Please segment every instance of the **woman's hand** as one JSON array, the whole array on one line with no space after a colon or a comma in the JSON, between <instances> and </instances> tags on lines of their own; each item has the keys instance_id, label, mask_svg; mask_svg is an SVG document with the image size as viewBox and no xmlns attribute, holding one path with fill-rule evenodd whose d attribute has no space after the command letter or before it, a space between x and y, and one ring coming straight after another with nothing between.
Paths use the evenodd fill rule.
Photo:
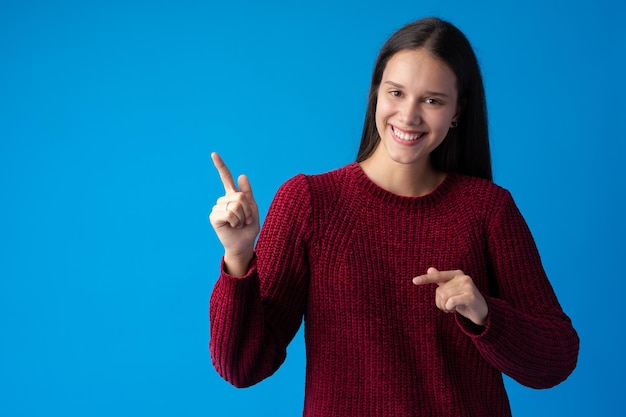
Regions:
<instances>
[{"instance_id":1,"label":"woman's hand","mask_svg":"<svg viewBox=\"0 0 626 417\"><path fill-rule=\"evenodd\" d=\"M483 326L487 323L488 307L485 299L475 285L471 277L459 270L449 271L438 271L435 267L430 267L426 274L413 278L413 284L418 285L430 284L434 283L438 285L436 292L435 301L436 307L445 312L457 312L479 326Z\"/></svg>"},{"instance_id":2,"label":"woman's hand","mask_svg":"<svg viewBox=\"0 0 626 417\"><path fill-rule=\"evenodd\" d=\"M260 224L258 208L253 196L251 187L247 176L241 175L238 179L238 189L235 183L232 174L219 155L214 152L211 156L225 190L225 195L219 198L213 208L209 218L211 224L224 248L224 261L230 275L243 277L248 270L249 264L253 257L255 240L260 230Z\"/></svg>"}]
</instances>

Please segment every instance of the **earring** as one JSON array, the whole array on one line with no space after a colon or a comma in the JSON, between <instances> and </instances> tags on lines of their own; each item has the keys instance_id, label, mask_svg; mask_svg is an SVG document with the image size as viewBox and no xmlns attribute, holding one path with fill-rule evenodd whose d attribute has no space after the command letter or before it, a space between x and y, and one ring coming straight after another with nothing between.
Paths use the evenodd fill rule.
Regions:
<instances>
[{"instance_id":1,"label":"earring","mask_svg":"<svg viewBox=\"0 0 626 417\"><path fill-rule=\"evenodd\" d=\"M456 128L458 125L458 121L454 120L451 123L450 128Z\"/></svg>"}]
</instances>

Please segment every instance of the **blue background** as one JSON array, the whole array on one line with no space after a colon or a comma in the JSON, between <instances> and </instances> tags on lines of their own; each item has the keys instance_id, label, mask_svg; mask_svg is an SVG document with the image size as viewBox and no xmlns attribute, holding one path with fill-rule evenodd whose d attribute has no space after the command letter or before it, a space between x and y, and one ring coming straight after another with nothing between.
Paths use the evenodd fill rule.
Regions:
<instances>
[{"instance_id":1,"label":"blue background","mask_svg":"<svg viewBox=\"0 0 626 417\"><path fill-rule=\"evenodd\" d=\"M217 275L221 249L206 217L222 189L208 155L218 150L235 173L249 174L263 216L279 184L297 173L319 173L350 163L356 155L373 61L384 40L401 25L418 18L435 14L455 22L472 41L482 66L487 90L496 182L510 189L534 233L548 273L563 306L579 332L582 341L578 367L568 380L552 390L532 390L506 380L515 416L620 415L626 369L623 340L625 202L624 27L625 8L615 0L501 2L431 1L275 2L127 1L2 1L0 15L0 416L237 416L250 415L295 416L301 414L304 380L304 348L301 332L290 347L287 361L273 377L249 389L237 390L221 380L212 367L208 351L208 299Z\"/></svg>"}]
</instances>

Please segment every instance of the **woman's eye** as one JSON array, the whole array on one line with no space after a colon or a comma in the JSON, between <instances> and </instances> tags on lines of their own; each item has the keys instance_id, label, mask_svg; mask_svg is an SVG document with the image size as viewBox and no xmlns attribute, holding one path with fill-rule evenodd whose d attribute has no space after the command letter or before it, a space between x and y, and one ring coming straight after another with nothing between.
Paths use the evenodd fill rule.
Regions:
<instances>
[{"instance_id":1,"label":"woman's eye","mask_svg":"<svg viewBox=\"0 0 626 417\"><path fill-rule=\"evenodd\" d=\"M433 98L427 98L423 101L428 104L440 105L442 103L438 100Z\"/></svg>"},{"instance_id":2,"label":"woman's eye","mask_svg":"<svg viewBox=\"0 0 626 417\"><path fill-rule=\"evenodd\" d=\"M394 90L390 91L390 93L393 97L397 97L401 96L401 92L397 90Z\"/></svg>"}]
</instances>

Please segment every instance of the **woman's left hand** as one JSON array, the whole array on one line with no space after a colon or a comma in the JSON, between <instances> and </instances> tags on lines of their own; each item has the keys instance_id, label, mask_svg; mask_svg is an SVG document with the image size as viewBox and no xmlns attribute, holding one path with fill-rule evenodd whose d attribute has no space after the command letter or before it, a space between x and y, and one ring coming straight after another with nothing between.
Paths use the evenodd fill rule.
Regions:
<instances>
[{"instance_id":1,"label":"woman's left hand","mask_svg":"<svg viewBox=\"0 0 626 417\"><path fill-rule=\"evenodd\" d=\"M483 326L487 323L488 307L485 299L475 285L472 279L462 271L458 270L454 270L440 271L433 267L430 267L425 275L421 275L413 278L413 284L418 285L432 284L434 283L438 285L436 292L435 301L436 307L445 312L457 312L479 326Z\"/></svg>"}]
</instances>

